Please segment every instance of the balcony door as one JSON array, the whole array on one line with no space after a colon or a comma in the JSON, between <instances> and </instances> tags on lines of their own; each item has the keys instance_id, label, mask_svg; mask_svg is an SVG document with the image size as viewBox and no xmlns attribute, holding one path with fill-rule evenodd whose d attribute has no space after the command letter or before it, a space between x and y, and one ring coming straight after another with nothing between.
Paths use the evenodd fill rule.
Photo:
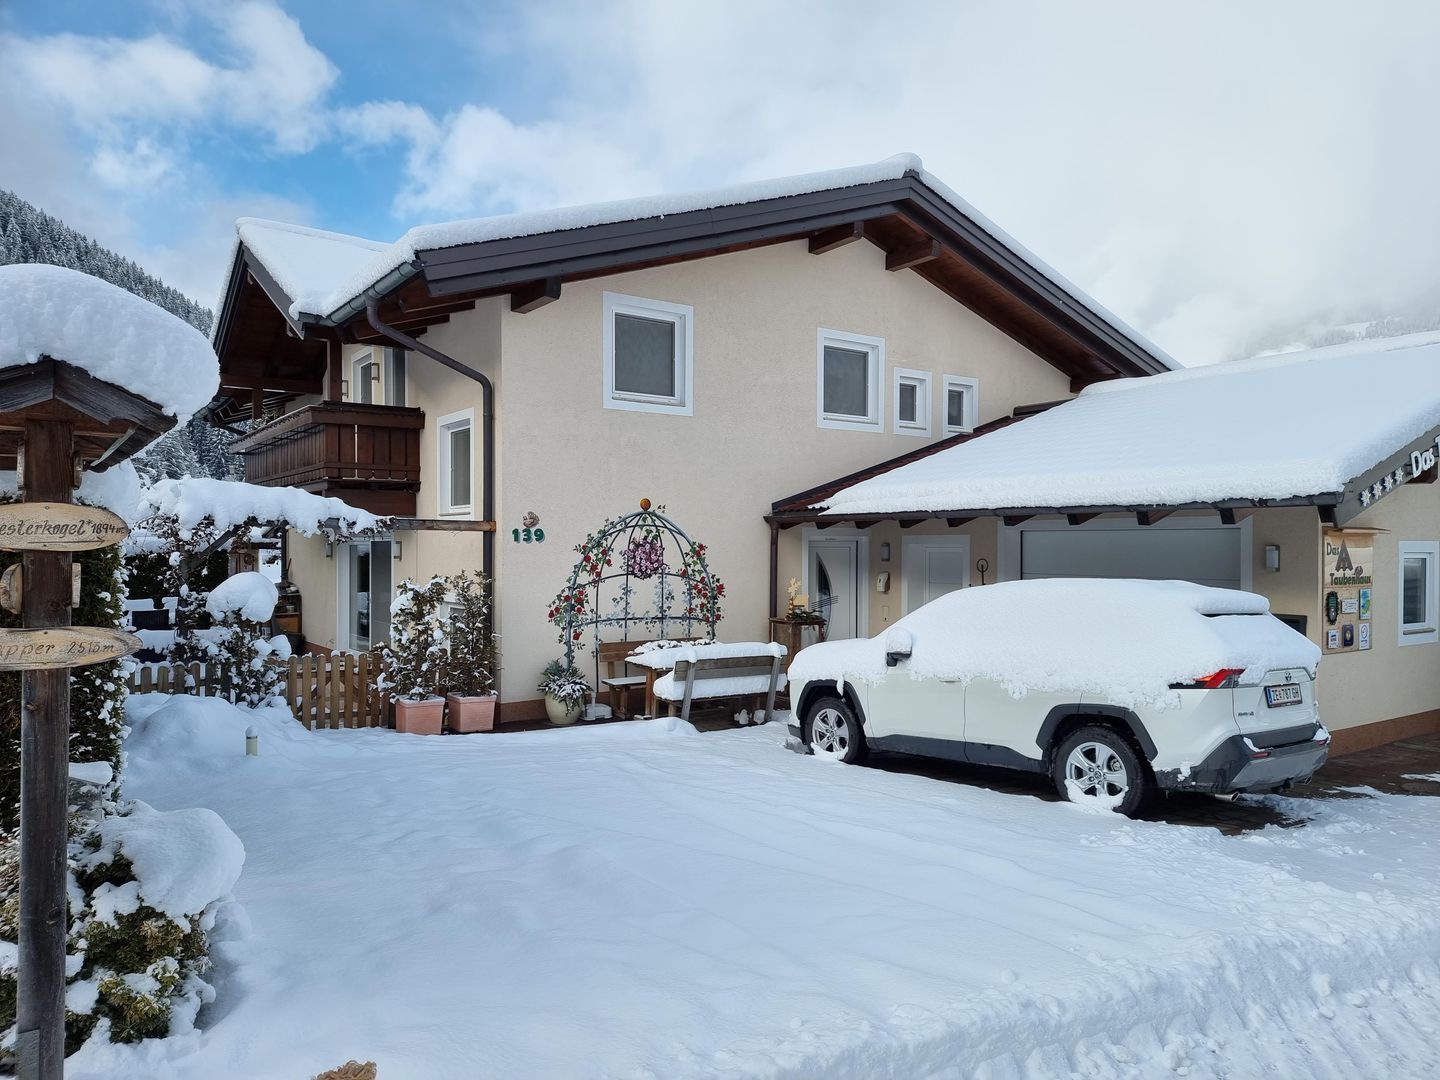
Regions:
<instances>
[{"instance_id":1,"label":"balcony door","mask_svg":"<svg viewBox=\"0 0 1440 1080\"><path fill-rule=\"evenodd\" d=\"M390 539L349 542L340 546L337 562L340 625L337 643L338 647L358 652L367 651L389 636L391 603L393 592L393 545Z\"/></svg>"}]
</instances>

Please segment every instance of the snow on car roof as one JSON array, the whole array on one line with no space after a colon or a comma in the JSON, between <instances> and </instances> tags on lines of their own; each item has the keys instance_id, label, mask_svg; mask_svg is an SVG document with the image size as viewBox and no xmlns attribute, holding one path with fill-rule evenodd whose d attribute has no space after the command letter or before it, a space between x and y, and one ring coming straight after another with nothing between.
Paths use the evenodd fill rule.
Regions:
<instances>
[{"instance_id":1,"label":"snow on car roof","mask_svg":"<svg viewBox=\"0 0 1440 1080\"><path fill-rule=\"evenodd\" d=\"M1175 366L1173 359L1015 240L930 172L914 153L902 153L871 163L740 183L708 189L528 211L417 226L389 245L342 234L250 218L237 221L237 235L292 299L291 317L304 313L324 317L334 313L392 271L414 260L418 252L670 215L850 187L913 175L1005 248L1048 279L1074 301L1166 365Z\"/></svg>"},{"instance_id":2,"label":"snow on car roof","mask_svg":"<svg viewBox=\"0 0 1440 1080\"><path fill-rule=\"evenodd\" d=\"M1240 668L1255 676L1280 668L1305 668L1313 673L1321 653L1313 642L1269 615L1268 600L1256 594L1174 581L1043 579L971 587L946 594L902 618L887 632L871 639L825 642L800 650L788 670L792 685L819 679L877 684L887 676L886 651L912 652L904 670L913 678L985 679L999 684L1017 698L1029 692L1070 693L1116 705L1176 706L1179 699L1171 684L1191 681L1227 668Z\"/></svg>"},{"instance_id":3,"label":"snow on car roof","mask_svg":"<svg viewBox=\"0 0 1440 1080\"><path fill-rule=\"evenodd\" d=\"M183 320L135 294L96 277L67 268L43 264L0 265L0 369L33 364L47 356L79 367L98 379L120 387L151 402L182 423L209 401L219 386L218 360L205 336Z\"/></svg>"},{"instance_id":4,"label":"snow on car roof","mask_svg":"<svg viewBox=\"0 0 1440 1080\"><path fill-rule=\"evenodd\" d=\"M1440 424L1440 331L1362 342L1095 384L1070 402L840 490L821 505L832 514L1093 506L1170 506L1233 499L1281 499L1332 493ZM1363 423L1335 423L1316 428L1316 418L1334 415L1339 399L1351 393L1377 396Z\"/></svg>"}]
</instances>

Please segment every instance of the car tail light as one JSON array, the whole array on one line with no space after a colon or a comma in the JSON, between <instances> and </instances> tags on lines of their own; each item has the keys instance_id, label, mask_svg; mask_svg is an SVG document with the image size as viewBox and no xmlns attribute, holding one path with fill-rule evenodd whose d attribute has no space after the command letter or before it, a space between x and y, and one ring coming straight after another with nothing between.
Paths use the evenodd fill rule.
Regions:
<instances>
[{"instance_id":1,"label":"car tail light","mask_svg":"<svg viewBox=\"0 0 1440 1080\"><path fill-rule=\"evenodd\" d=\"M1240 677L1245 669L1222 669L1217 672L1188 684L1181 684L1185 688L1197 688L1206 689L1229 688L1236 686Z\"/></svg>"}]
</instances>

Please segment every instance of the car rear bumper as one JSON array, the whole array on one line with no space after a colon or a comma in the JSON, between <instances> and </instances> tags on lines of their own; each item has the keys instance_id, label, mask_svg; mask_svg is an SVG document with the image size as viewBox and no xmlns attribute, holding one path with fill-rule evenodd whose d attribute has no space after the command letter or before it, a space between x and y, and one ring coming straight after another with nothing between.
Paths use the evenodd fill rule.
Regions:
<instances>
[{"instance_id":1,"label":"car rear bumper","mask_svg":"<svg viewBox=\"0 0 1440 1080\"><path fill-rule=\"evenodd\" d=\"M1308 780L1327 760L1330 744L1328 734L1316 724L1309 736L1301 740L1280 745L1258 746L1255 741L1259 736L1236 735L1226 740L1200 764L1184 769L1156 770L1156 782L1163 789L1223 794L1270 791Z\"/></svg>"}]
</instances>

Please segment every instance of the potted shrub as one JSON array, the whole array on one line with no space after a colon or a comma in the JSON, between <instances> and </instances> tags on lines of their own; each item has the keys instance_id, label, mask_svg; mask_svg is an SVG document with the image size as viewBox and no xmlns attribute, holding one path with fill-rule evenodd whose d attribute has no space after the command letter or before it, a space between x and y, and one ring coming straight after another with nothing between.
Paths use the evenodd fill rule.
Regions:
<instances>
[{"instance_id":1,"label":"potted shrub","mask_svg":"<svg viewBox=\"0 0 1440 1080\"><path fill-rule=\"evenodd\" d=\"M497 653L495 636L491 631L491 608L488 579L481 574L462 573L448 579L449 592L452 598L449 622L449 652L446 670L448 724L452 731L464 733L494 730L497 697L494 691L494 669Z\"/></svg>"},{"instance_id":2,"label":"potted shrub","mask_svg":"<svg viewBox=\"0 0 1440 1080\"><path fill-rule=\"evenodd\" d=\"M422 586L406 579L397 586L391 609L391 631L389 640L376 649L382 655L384 671L377 685L395 696L396 731L418 734L438 734L442 733L445 699L439 694L443 687L446 653L446 634L441 609L446 593L446 580L436 576Z\"/></svg>"},{"instance_id":3,"label":"potted shrub","mask_svg":"<svg viewBox=\"0 0 1440 1080\"><path fill-rule=\"evenodd\" d=\"M538 690L545 695L546 712L551 722L557 725L573 724L581 716L586 695L590 692L590 687L583 674L575 667L557 658L544 669Z\"/></svg>"}]
</instances>

